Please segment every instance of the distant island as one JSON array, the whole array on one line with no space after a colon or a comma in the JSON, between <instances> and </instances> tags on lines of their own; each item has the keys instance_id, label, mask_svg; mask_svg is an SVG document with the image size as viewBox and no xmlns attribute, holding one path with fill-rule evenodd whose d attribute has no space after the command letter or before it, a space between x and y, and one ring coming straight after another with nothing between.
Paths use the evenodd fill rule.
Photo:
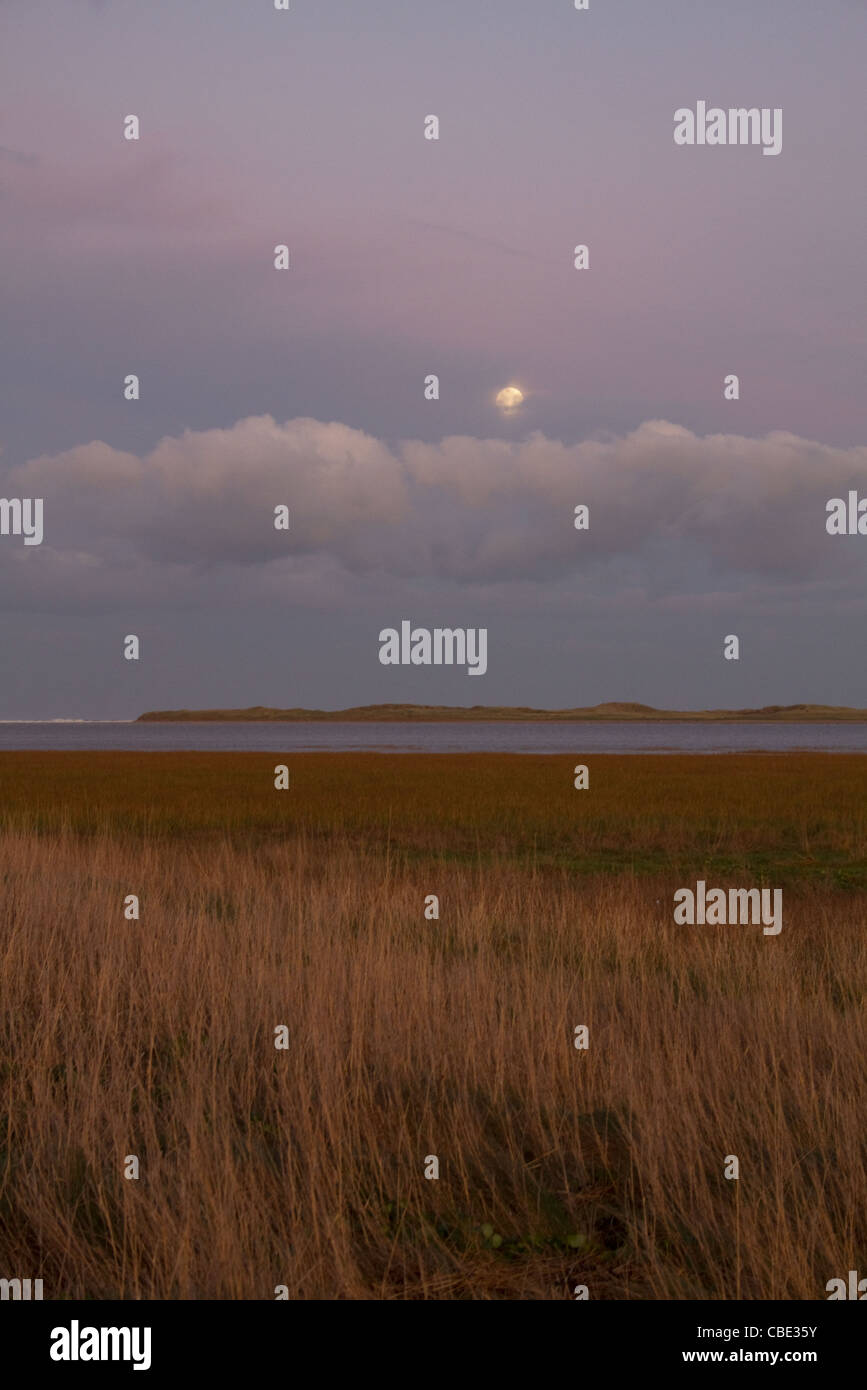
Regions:
<instances>
[{"instance_id":1,"label":"distant island","mask_svg":"<svg viewBox=\"0 0 867 1390\"><path fill-rule=\"evenodd\" d=\"M145 712L136 722L470 722L669 721L712 721L867 722L867 709L809 704L772 705L757 709L688 711L662 710L636 702L611 702L588 707L559 710L534 709L529 707L500 707L476 705L471 707L432 706L405 704L378 704L333 711L301 709L281 709L257 706L245 709L175 710Z\"/></svg>"}]
</instances>

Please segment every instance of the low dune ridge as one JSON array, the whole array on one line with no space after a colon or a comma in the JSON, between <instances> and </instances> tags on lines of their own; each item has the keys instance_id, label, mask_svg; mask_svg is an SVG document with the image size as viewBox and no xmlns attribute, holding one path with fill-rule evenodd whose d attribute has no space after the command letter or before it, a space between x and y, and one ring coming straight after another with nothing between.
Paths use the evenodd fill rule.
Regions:
<instances>
[{"instance_id":1,"label":"low dune ridge","mask_svg":"<svg viewBox=\"0 0 867 1390\"><path fill-rule=\"evenodd\" d=\"M164 710L142 713L136 722L457 722L483 721L518 722L639 721L720 721L864 722L867 718L867 709L814 704L770 705L759 709L684 711L659 709L637 702L608 702L587 707L553 710L517 706L511 707L474 705L470 707L404 704L379 704L332 710L255 706L244 709Z\"/></svg>"}]
</instances>

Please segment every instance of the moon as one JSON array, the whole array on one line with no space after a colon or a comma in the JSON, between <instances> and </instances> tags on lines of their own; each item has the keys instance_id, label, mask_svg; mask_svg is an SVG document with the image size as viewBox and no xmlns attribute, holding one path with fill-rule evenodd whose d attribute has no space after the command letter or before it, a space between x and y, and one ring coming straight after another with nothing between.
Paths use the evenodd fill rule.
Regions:
<instances>
[{"instance_id":1,"label":"moon","mask_svg":"<svg viewBox=\"0 0 867 1390\"><path fill-rule=\"evenodd\" d=\"M511 411L516 409L524 400L524 394L520 388L511 385L503 388L499 391L496 397L496 402L500 408L506 411Z\"/></svg>"}]
</instances>

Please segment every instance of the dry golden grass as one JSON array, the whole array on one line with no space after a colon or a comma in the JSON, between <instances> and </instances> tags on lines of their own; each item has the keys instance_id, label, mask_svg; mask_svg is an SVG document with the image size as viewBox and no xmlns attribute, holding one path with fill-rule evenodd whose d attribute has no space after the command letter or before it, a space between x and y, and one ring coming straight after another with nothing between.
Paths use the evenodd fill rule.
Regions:
<instances>
[{"instance_id":1,"label":"dry golden grass","mask_svg":"<svg viewBox=\"0 0 867 1390\"><path fill-rule=\"evenodd\" d=\"M659 759L652 789L649 759L593 759L594 791L561 797L564 759L514 759L501 783L502 759L475 759L286 759L298 776L290 793L260 792L270 811L245 825L239 808L275 759L202 754L164 759L158 797L156 756L88 755L91 772L54 754L56 805L47 804L47 766L27 754L2 759L0 950L4 1000L0 1062L0 1276L43 1277L46 1297L272 1298L279 1283L295 1298L568 1298L575 1283L588 1284L591 1298L824 1298L826 1281L864 1263L867 1216L863 994L867 976L866 893L839 873L839 862L863 863L863 823L851 819L864 776L859 759L778 759L757 778L748 758L728 761L737 796L714 806L695 792L724 786L724 759ZM777 885L775 865L785 879L782 934L766 938L758 926L677 927L672 920L672 891L706 876L723 886ZM560 855L564 813L596 856L609 843L633 859L578 874ZM708 858L718 855L771 876L705 875ZM374 784L381 794L367 834L352 823ZM834 861L829 881L803 873L803 854ZM701 858L688 825L717 826ZM141 921L124 921L123 898L141 896ZM655 810L675 827L668 863ZM441 920L423 919L427 893L440 895ZM572 1047L574 1026L590 1025L589 1051ZM141 1158L140 1181L123 1179L126 1154ZM723 1178L725 1155L740 1156L740 1181ZM288 1024L290 1049L274 1050L274 1027ZM425 1156L439 1156L440 1181L424 1179ZM630 804L609 804L611 777L627 792ZM132 764L150 779L143 807ZM514 816L524 794L530 829ZM134 824L136 798L150 828Z\"/></svg>"}]
</instances>

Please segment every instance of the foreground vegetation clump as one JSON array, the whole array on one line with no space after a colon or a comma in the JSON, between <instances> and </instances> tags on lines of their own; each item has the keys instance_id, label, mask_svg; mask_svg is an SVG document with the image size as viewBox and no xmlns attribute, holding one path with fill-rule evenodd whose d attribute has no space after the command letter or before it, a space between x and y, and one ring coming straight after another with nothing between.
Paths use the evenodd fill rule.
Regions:
<instances>
[{"instance_id":1,"label":"foreground vegetation clump","mask_svg":"<svg viewBox=\"0 0 867 1390\"><path fill-rule=\"evenodd\" d=\"M864 1261L867 1209L863 1011L867 961L864 814L867 760L832 756L592 758L590 792L575 792L565 758L197 754L7 754L0 758L0 952L4 999L0 1039L0 1274L44 1278L46 1297L271 1298L282 1283L292 1298L552 1299L584 1282L594 1298L825 1298L825 1282ZM711 873L721 884L784 887L784 927L777 938L751 926L675 926L673 891ZM289 792L273 791L273 766L284 759L292 772ZM124 920L124 898L140 897L140 920ZM725 1157L739 1156L740 1180L723 1178ZM122 1177L129 1154L140 1157L139 1181ZM572 1046L577 1024L591 1030L586 1052ZM439 921L423 915L428 894L439 896ZM427 1156L439 1156L439 1180L424 1179ZM287 1025L289 1047L274 1049L276 1027Z\"/></svg>"}]
</instances>

